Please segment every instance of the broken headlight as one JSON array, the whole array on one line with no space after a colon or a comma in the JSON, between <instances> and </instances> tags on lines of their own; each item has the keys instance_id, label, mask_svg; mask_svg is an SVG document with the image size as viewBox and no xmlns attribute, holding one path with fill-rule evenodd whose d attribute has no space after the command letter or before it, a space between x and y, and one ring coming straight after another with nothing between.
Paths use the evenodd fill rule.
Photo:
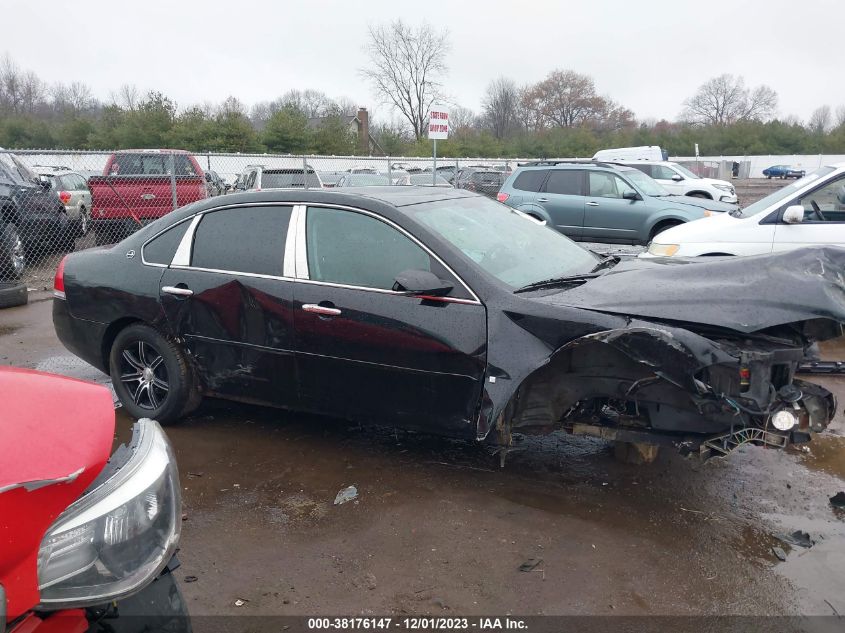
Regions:
<instances>
[{"instance_id":1,"label":"broken headlight","mask_svg":"<svg viewBox=\"0 0 845 633\"><path fill-rule=\"evenodd\" d=\"M92 489L62 513L43 538L38 557L38 574L42 608L60 608L97 605L121 598L140 590L160 572L173 555L179 539L181 524L181 505L178 473L170 444L157 422L145 419L135 424L131 446L118 450Z\"/></svg>"}]
</instances>

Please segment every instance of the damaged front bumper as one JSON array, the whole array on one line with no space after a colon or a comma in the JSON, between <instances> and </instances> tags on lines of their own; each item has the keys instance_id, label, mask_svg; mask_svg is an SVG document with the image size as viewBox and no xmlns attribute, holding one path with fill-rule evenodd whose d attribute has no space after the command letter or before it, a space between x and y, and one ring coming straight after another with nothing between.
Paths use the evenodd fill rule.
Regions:
<instances>
[{"instance_id":1,"label":"damaged front bumper","mask_svg":"<svg viewBox=\"0 0 845 633\"><path fill-rule=\"evenodd\" d=\"M806 360L806 339L797 334L729 336L723 331L704 335L687 329L633 320L624 328L599 332L571 341L551 356L548 363L522 384L511 408L496 424L498 444L509 444L511 431L549 430L549 423L575 434L590 435L613 441L674 446L684 454L698 453L703 457L724 456L745 443L781 448L810 441L811 434L826 430L838 406L833 395L821 386L794 378L799 365Z\"/></svg>"}]
</instances>

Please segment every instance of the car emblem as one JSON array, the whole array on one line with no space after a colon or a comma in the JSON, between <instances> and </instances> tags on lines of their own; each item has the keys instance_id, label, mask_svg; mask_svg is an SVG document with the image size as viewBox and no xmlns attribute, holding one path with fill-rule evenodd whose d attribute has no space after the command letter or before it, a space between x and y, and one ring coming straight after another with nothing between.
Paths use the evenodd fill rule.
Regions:
<instances>
[{"instance_id":1,"label":"car emblem","mask_svg":"<svg viewBox=\"0 0 845 633\"><path fill-rule=\"evenodd\" d=\"M134 250L130 250L126 253L126 257L130 259L134 258L135 256L135 252Z\"/></svg>"},{"instance_id":2,"label":"car emblem","mask_svg":"<svg viewBox=\"0 0 845 633\"><path fill-rule=\"evenodd\" d=\"M155 195L151 193L146 193L141 195L142 200L150 200L155 199Z\"/></svg>"}]
</instances>

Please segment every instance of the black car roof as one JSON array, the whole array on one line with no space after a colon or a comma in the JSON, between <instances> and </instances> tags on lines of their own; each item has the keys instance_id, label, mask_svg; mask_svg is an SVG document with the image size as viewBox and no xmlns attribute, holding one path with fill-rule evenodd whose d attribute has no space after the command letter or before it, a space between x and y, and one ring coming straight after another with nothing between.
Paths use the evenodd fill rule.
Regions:
<instances>
[{"instance_id":1,"label":"black car roof","mask_svg":"<svg viewBox=\"0 0 845 633\"><path fill-rule=\"evenodd\" d=\"M332 204L358 207L373 210L375 206L388 205L398 208L428 202L479 196L471 191L443 187L423 186L394 186L355 187L348 190L307 189L297 188L242 192L204 199L176 210L168 216L176 220L206 209L239 204L250 204L266 202L282 202L314 204Z\"/></svg>"}]
</instances>

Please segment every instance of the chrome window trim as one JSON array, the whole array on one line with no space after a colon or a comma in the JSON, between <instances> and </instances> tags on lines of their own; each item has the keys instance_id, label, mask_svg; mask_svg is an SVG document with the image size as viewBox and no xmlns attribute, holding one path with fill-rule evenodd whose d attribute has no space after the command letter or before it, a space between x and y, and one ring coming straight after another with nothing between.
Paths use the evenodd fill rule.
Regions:
<instances>
[{"instance_id":1,"label":"chrome window trim","mask_svg":"<svg viewBox=\"0 0 845 633\"><path fill-rule=\"evenodd\" d=\"M167 268L169 264L163 264L152 262L148 262L145 258L145 249L148 244L164 233L174 228L180 224L190 221L193 218L189 217L181 220L163 229L145 241L141 246L141 260L142 264L151 267ZM184 235L182 239L184 240ZM180 245L181 247L181 240Z\"/></svg>"},{"instance_id":2,"label":"chrome window trim","mask_svg":"<svg viewBox=\"0 0 845 633\"><path fill-rule=\"evenodd\" d=\"M328 203L304 203L306 210L301 216L301 221L297 228L297 260L303 257L305 261L305 269L307 275L307 256L306 229L307 207L331 208L364 214L383 222L394 228L404 235L442 265L461 285L471 295L472 299L465 299L445 297L456 303L466 303L483 305L477 295L467 283L447 264L436 254L418 239L396 223L376 213L355 207ZM402 296L412 296L400 291L382 289L313 280L299 275L300 269L297 265L297 280L314 284L369 291Z\"/></svg>"},{"instance_id":3,"label":"chrome window trim","mask_svg":"<svg viewBox=\"0 0 845 633\"><path fill-rule=\"evenodd\" d=\"M265 274L242 272L231 270L214 269L208 268L180 265L173 265L169 268L176 270L195 271L222 274L237 276L284 281L296 281L296 279L288 277Z\"/></svg>"},{"instance_id":4,"label":"chrome window trim","mask_svg":"<svg viewBox=\"0 0 845 633\"><path fill-rule=\"evenodd\" d=\"M300 215L304 213L305 205L295 204L293 208L287 231L283 267L283 276L286 278L292 278L296 277L296 243L297 229Z\"/></svg>"},{"instance_id":5,"label":"chrome window trim","mask_svg":"<svg viewBox=\"0 0 845 633\"><path fill-rule=\"evenodd\" d=\"M301 210L297 218L296 230L296 242L295 253L296 257L295 264L295 277L299 279L310 279L310 273L308 265L307 252L306 232L307 206L306 204L299 205Z\"/></svg>"},{"instance_id":6,"label":"chrome window trim","mask_svg":"<svg viewBox=\"0 0 845 633\"><path fill-rule=\"evenodd\" d=\"M188 265L190 262L193 240L196 228L200 221L203 213L198 213L192 217L191 222L176 251L170 265L171 267L181 265Z\"/></svg>"}]
</instances>

